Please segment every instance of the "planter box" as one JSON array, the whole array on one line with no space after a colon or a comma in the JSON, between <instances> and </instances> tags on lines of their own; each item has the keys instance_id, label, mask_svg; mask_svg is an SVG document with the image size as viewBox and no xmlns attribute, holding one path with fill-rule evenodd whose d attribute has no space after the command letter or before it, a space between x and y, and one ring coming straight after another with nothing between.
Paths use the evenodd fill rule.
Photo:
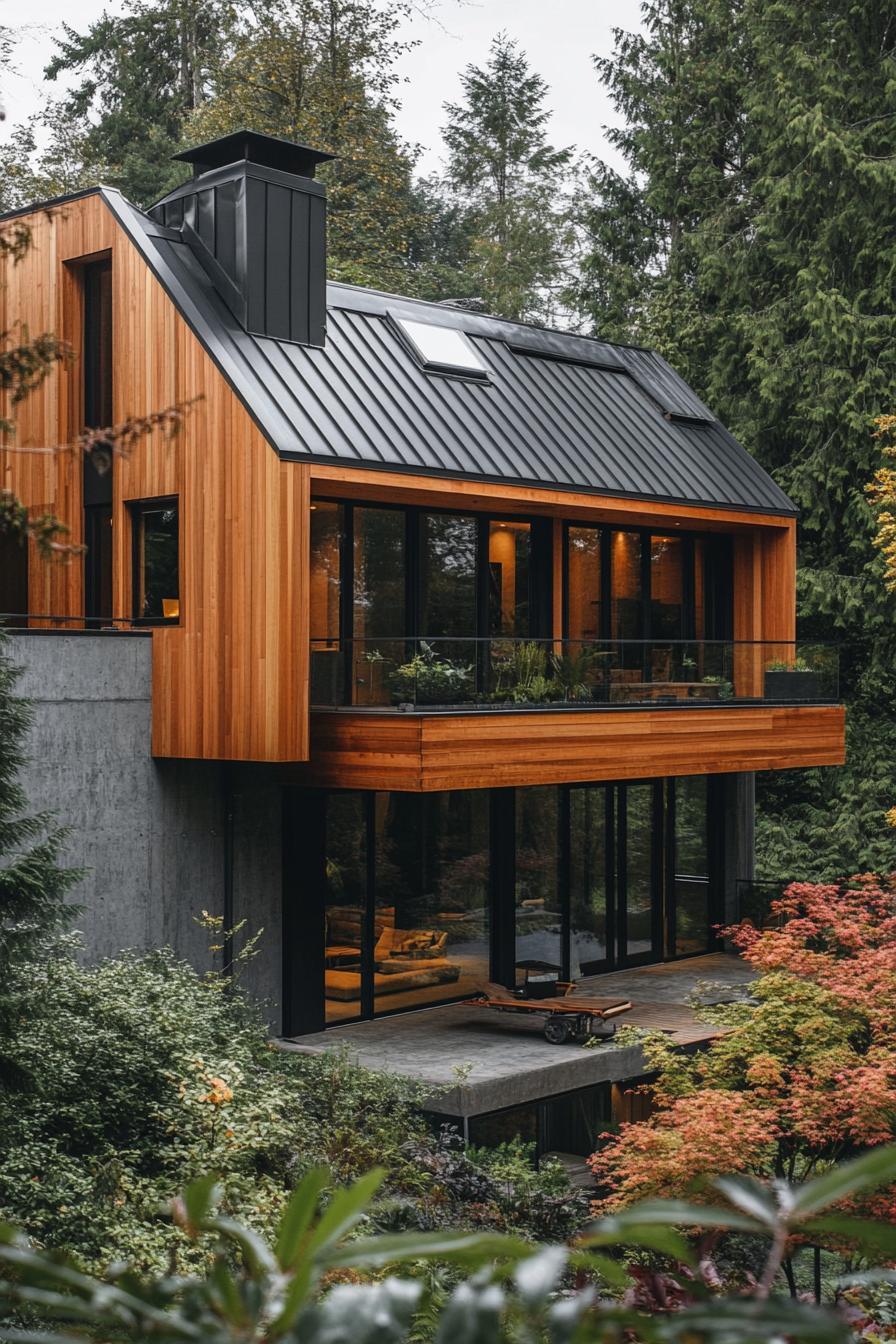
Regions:
<instances>
[{"instance_id":1,"label":"planter box","mask_svg":"<svg viewBox=\"0 0 896 1344\"><path fill-rule=\"evenodd\" d=\"M791 701L809 701L822 699L823 677L816 671L766 671L764 681L764 696L766 700Z\"/></svg>"}]
</instances>

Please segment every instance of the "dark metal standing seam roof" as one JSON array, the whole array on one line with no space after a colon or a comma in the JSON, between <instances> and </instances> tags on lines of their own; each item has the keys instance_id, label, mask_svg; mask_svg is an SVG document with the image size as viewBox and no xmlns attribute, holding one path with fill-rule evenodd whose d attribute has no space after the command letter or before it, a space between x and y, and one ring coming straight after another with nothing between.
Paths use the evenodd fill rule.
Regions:
<instances>
[{"instance_id":1,"label":"dark metal standing seam roof","mask_svg":"<svg viewBox=\"0 0 896 1344\"><path fill-rule=\"evenodd\" d=\"M793 503L662 358L655 353L537 329L461 310L341 285L329 284L326 346L320 349L246 333L229 311L183 236L154 222L112 189L101 188L104 200L273 447L282 457L569 490L788 515L796 513ZM394 323L402 316L464 331L489 371L487 381L427 372L408 349Z\"/></svg>"}]
</instances>

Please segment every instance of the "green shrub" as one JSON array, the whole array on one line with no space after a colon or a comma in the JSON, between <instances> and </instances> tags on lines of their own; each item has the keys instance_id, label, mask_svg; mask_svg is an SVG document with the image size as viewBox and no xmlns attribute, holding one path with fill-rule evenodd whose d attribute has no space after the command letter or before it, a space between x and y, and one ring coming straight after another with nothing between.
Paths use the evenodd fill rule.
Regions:
<instances>
[{"instance_id":1,"label":"green shrub","mask_svg":"<svg viewBox=\"0 0 896 1344\"><path fill-rule=\"evenodd\" d=\"M425 1139L427 1127L415 1108L420 1098L412 1083L352 1067L341 1054L312 1057L286 1053L272 1046L258 1012L238 993L226 994L167 952L123 956L88 969L63 952L32 968L29 1010L23 1013L16 1043L17 1056L31 1067L30 1089L0 1094L0 1216L22 1224L41 1245L63 1246L97 1269L125 1254L145 1271L160 1271L179 1236L154 1216L179 1185L210 1169L220 1174L226 1210L269 1235L293 1186L309 1166L325 1162L339 1182L349 1180L378 1161L389 1169L388 1192L414 1196L422 1189L421 1173L404 1153L408 1138Z\"/></svg>"}]
</instances>

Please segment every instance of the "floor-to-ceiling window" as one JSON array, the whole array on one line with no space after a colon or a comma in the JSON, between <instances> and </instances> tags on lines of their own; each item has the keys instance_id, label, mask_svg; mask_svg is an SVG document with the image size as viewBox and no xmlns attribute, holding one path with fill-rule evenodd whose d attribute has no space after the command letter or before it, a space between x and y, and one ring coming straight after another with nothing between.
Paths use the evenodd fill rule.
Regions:
<instances>
[{"instance_id":1,"label":"floor-to-ceiling window","mask_svg":"<svg viewBox=\"0 0 896 1344\"><path fill-rule=\"evenodd\" d=\"M362 970L368 957L367 900L368 874L367 849L367 796L361 792L331 793L326 808L324 870L325 890L325 930L324 949L325 971L325 1018L328 1025L359 1018L367 1007L362 1001Z\"/></svg>"},{"instance_id":2,"label":"floor-to-ceiling window","mask_svg":"<svg viewBox=\"0 0 896 1344\"><path fill-rule=\"evenodd\" d=\"M571 641L591 643L604 638L603 610L603 578L605 566L602 554L604 530L596 527L569 525L567 536L566 571L567 605L567 636Z\"/></svg>"},{"instance_id":3,"label":"floor-to-ceiling window","mask_svg":"<svg viewBox=\"0 0 896 1344\"><path fill-rule=\"evenodd\" d=\"M89 429L102 429L112 426L114 418L113 384L113 316L111 259L106 258L82 267L84 313L82 353L84 426ZM84 591L85 615L98 626L112 618L113 529L112 522L114 455L110 449L82 454L82 486L84 517Z\"/></svg>"},{"instance_id":4,"label":"floor-to-ceiling window","mask_svg":"<svg viewBox=\"0 0 896 1344\"><path fill-rule=\"evenodd\" d=\"M520 641L551 636L551 529L524 520L412 508L378 506L316 499L311 512L311 583L312 703L362 705L459 703L489 694L502 684L498 673L518 672L514 652ZM547 668L548 648L541 654Z\"/></svg>"},{"instance_id":5,"label":"floor-to-ceiling window","mask_svg":"<svg viewBox=\"0 0 896 1344\"><path fill-rule=\"evenodd\" d=\"M671 782L669 788L674 791L674 854L672 868L673 898L670 934L671 954L678 956L692 954L706 949L712 910L710 835L707 776L683 777Z\"/></svg>"},{"instance_id":6,"label":"floor-to-ceiling window","mask_svg":"<svg viewBox=\"0 0 896 1344\"><path fill-rule=\"evenodd\" d=\"M379 932L373 954L374 1012L382 1012L475 993L490 978L490 878L489 801L487 790L472 790L420 795L394 793L378 795L375 804L375 907Z\"/></svg>"},{"instance_id":7,"label":"floor-to-ceiling window","mask_svg":"<svg viewBox=\"0 0 896 1344\"><path fill-rule=\"evenodd\" d=\"M655 853L659 828L662 824L656 787L650 782L624 785L620 790L619 860L617 866L617 886L623 913L620 946L620 959L629 964L656 959L658 948L658 885L655 867Z\"/></svg>"},{"instance_id":8,"label":"floor-to-ceiling window","mask_svg":"<svg viewBox=\"0 0 896 1344\"><path fill-rule=\"evenodd\" d=\"M488 542L488 632L491 637L504 637L525 638L530 634L530 571L531 527L528 522L490 520Z\"/></svg>"},{"instance_id":9,"label":"floor-to-ceiling window","mask_svg":"<svg viewBox=\"0 0 896 1344\"><path fill-rule=\"evenodd\" d=\"M297 898L290 915L290 935L302 940L305 1030L470 996L494 978L510 985L546 971L571 980L622 967L707 951L713 946L713 926L721 917L719 881L721 818L718 795L711 778L692 778L422 794L342 791L305 795L297 812L307 828L297 844L290 838Z\"/></svg>"},{"instance_id":10,"label":"floor-to-ceiling window","mask_svg":"<svg viewBox=\"0 0 896 1344\"><path fill-rule=\"evenodd\" d=\"M419 634L426 639L450 640L473 637L476 631L477 585L477 521L475 517L448 513L424 513L420 518L420 547L421 553Z\"/></svg>"},{"instance_id":11,"label":"floor-to-ceiling window","mask_svg":"<svg viewBox=\"0 0 896 1344\"><path fill-rule=\"evenodd\" d=\"M536 787L517 790L515 802L514 896L516 965L518 969L537 970L539 964L560 974L564 967L564 920L561 892L561 838L560 793L556 787Z\"/></svg>"},{"instance_id":12,"label":"floor-to-ceiling window","mask_svg":"<svg viewBox=\"0 0 896 1344\"><path fill-rule=\"evenodd\" d=\"M407 573L405 516L402 510L363 506L352 509L352 584L351 671L353 702L366 705L389 704L391 697L390 670L403 664L407 632L406 591Z\"/></svg>"},{"instance_id":13,"label":"floor-to-ceiling window","mask_svg":"<svg viewBox=\"0 0 896 1344\"><path fill-rule=\"evenodd\" d=\"M568 789L569 838L570 974L572 978L597 973L605 968L610 958L613 944L613 842L614 798L611 786L595 786Z\"/></svg>"},{"instance_id":14,"label":"floor-to-ceiling window","mask_svg":"<svg viewBox=\"0 0 896 1344\"><path fill-rule=\"evenodd\" d=\"M343 652L341 646L341 623L342 559L344 531L344 509L340 503L322 500L311 504L310 620L311 660L311 702L317 704L337 704L343 699Z\"/></svg>"},{"instance_id":15,"label":"floor-to-ceiling window","mask_svg":"<svg viewBox=\"0 0 896 1344\"><path fill-rule=\"evenodd\" d=\"M732 595L730 538L723 535L707 537L685 532L665 533L569 525L565 529L565 632L575 653L586 652L586 670L594 698L619 701L708 699L718 695L717 686L731 676Z\"/></svg>"}]
</instances>

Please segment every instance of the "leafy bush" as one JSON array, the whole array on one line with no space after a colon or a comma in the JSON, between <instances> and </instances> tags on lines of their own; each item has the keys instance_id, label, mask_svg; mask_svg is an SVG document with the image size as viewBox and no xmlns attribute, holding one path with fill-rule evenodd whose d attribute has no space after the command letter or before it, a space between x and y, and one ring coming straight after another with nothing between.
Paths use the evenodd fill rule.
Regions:
<instances>
[{"instance_id":1,"label":"leafy bush","mask_svg":"<svg viewBox=\"0 0 896 1344\"><path fill-rule=\"evenodd\" d=\"M534 1145L517 1139L491 1149L465 1148L455 1132L444 1128L437 1142L414 1146L414 1162L431 1177L432 1185L428 1199L416 1215L416 1225L427 1228L455 1226L520 1233L538 1240L567 1238L579 1231L588 1219L590 1204L587 1194L572 1189L563 1167L555 1161L536 1165Z\"/></svg>"},{"instance_id":2,"label":"leafy bush","mask_svg":"<svg viewBox=\"0 0 896 1344\"><path fill-rule=\"evenodd\" d=\"M380 1161L389 1167L388 1191L411 1195L422 1191L421 1173L404 1153L409 1138L426 1139L427 1129L416 1108L420 1095L412 1083L359 1069L337 1054L314 1057L289 1054L272 1047L258 1013L239 993L225 994L166 951L145 956L127 955L88 969L63 952L31 968L32 989L16 1040L17 1059L31 1062L32 1084L26 1093L0 1093L0 1216L22 1223L40 1243L74 1249L85 1262L98 1268L126 1253L141 1270L158 1270L167 1263L173 1233L154 1216L173 1189L211 1168L221 1175L224 1207L264 1233L271 1232L293 1186L309 1166L324 1161L341 1183Z\"/></svg>"},{"instance_id":3,"label":"leafy bush","mask_svg":"<svg viewBox=\"0 0 896 1344\"><path fill-rule=\"evenodd\" d=\"M145 1281L122 1267L102 1281L84 1274L78 1266L37 1252L10 1228L0 1227L0 1303L15 1315L6 1337L28 1344L100 1338L106 1344L262 1341L288 1340L303 1344L403 1344L432 1338L438 1343L514 1344L549 1339L556 1344L614 1344L621 1339L666 1344L698 1339L707 1344L749 1344L785 1338L822 1344L847 1344L848 1339L881 1339L886 1318L875 1320L861 1298L893 1279L890 1269L854 1275L852 1301L843 1301L839 1284L830 1310L789 1296L780 1271L792 1242L839 1246L845 1239L873 1264L892 1259L894 1238L876 1224L841 1216L839 1207L896 1179L896 1149L873 1152L802 1186L722 1179L715 1183L716 1206L659 1200L594 1224L575 1246L530 1246L516 1238L447 1231L368 1236L371 1201L385 1173L375 1170L348 1188L333 1192L326 1169L311 1169L294 1192L270 1243L217 1211L220 1194L212 1177L198 1180L172 1203L173 1218L185 1237L214 1256L204 1272L187 1278L167 1275ZM714 1258L718 1243L732 1235L755 1242L758 1275L734 1288L721 1281ZM437 1267L447 1264L475 1272L449 1289ZM383 1270L406 1265L417 1271L414 1278L383 1277Z\"/></svg>"},{"instance_id":4,"label":"leafy bush","mask_svg":"<svg viewBox=\"0 0 896 1344\"><path fill-rule=\"evenodd\" d=\"M438 656L431 645L421 640L419 651L406 663L396 668L389 676L389 685L397 701L424 704L451 704L469 700L473 689L472 666L460 665Z\"/></svg>"},{"instance_id":5,"label":"leafy bush","mask_svg":"<svg viewBox=\"0 0 896 1344\"><path fill-rule=\"evenodd\" d=\"M740 1174L794 1178L871 1147L891 1142L896 1132L896 1047L892 1007L896 986L896 886L869 876L838 884L794 883L771 907L776 926L759 930L747 922L728 933L760 975L750 986L755 1008L739 1004L730 1018L731 1028L700 1055L686 1056L658 1037L643 1046L658 1079L650 1086L657 1110L648 1121L625 1125L592 1159L592 1166L606 1193L600 1207L609 1213L650 1195L684 1194L701 1177ZM872 1212L886 1222L896 1222L895 1188L876 1195Z\"/></svg>"}]
</instances>

